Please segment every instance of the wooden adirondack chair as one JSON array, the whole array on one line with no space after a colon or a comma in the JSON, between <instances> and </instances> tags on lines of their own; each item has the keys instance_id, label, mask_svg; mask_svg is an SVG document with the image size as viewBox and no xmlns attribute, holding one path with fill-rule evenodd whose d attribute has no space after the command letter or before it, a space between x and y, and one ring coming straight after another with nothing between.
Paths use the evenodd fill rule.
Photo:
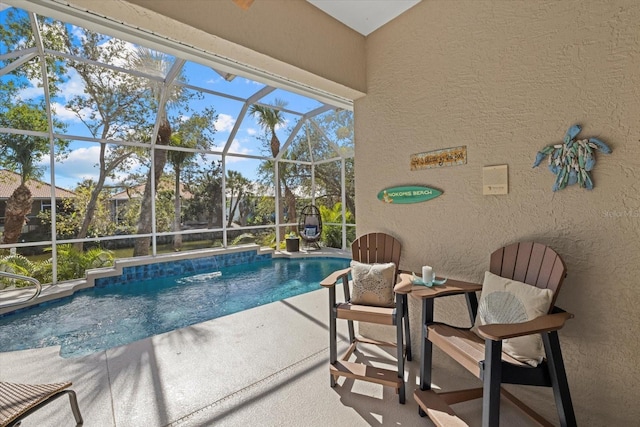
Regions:
<instances>
[{"instance_id":1,"label":"wooden adirondack chair","mask_svg":"<svg viewBox=\"0 0 640 427\"><path fill-rule=\"evenodd\" d=\"M482 423L484 427L499 425L501 394L510 400L526 414L541 425L553 425L502 388L500 384L518 384L553 387L554 395L561 426L576 426L576 421L568 385L557 332L572 315L554 306L555 302L566 273L565 264L554 250L542 244L529 242L513 244L495 251L490 257L490 273L543 289L550 289L553 293L548 314L520 323L486 324L477 328L477 334L469 330L436 323L428 324L426 330L427 341L438 347L483 381L483 386L477 389L435 393L430 389L431 371L431 346L426 346L428 355L423 355L423 368L427 378L420 378L423 388L415 391L414 396L420 408L420 415L428 415L437 426L466 425L455 413L449 405L477 398L483 398ZM503 351L503 340L510 338L540 334L544 348L545 359L535 367L516 359ZM477 303L474 293L472 298L468 299L472 319L476 319Z\"/></svg>"},{"instance_id":2,"label":"wooden adirondack chair","mask_svg":"<svg viewBox=\"0 0 640 427\"><path fill-rule=\"evenodd\" d=\"M399 402L405 404L404 359L411 360L411 344L410 340L407 295L411 288L411 281L398 282L399 272L398 268L401 250L401 243L392 236L381 233L372 233L359 237L352 245L352 257L354 261L370 265L390 263L395 264L395 272L392 276L390 286L395 297L391 305L378 306L353 303L348 277L353 271L349 268L335 272L322 281L321 285L329 289L330 329L330 384L334 388L338 377L343 376L349 378L368 381L395 388L399 396ZM395 347L397 351L397 370L384 369L349 361L358 343ZM396 326L396 343L383 342L355 336L353 321L364 322ZM338 360L337 355L337 342L336 319L347 319L351 345L345 354ZM345 302L336 302L335 284L340 281L343 283ZM406 339L406 349L404 344Z\"/></svg>"}]
</instances>

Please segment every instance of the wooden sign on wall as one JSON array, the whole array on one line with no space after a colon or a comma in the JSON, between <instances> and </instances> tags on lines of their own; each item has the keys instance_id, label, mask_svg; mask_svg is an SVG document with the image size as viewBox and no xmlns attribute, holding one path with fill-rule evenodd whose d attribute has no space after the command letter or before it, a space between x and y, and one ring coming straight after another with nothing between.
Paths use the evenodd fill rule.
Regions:
<instances>
[{"instance_id":1,"label":"wooden sign on wall","mask_svg":"<svg viewBox=\"0 0 640 427\"><path fill-rule=\"evenodd\" d=\"M437 150L421 153L411 155L410 162L410 169L415 170L448 166L467 164L467 150L466 146L460 146L451 148Z\"/></svg>"}]
</instances>

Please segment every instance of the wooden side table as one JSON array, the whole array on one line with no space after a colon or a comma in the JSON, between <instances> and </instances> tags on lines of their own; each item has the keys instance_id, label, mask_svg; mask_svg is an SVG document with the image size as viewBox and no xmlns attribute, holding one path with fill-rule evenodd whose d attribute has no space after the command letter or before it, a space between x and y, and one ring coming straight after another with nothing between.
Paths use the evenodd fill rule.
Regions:
<instances>
[{"instance_id":1,"label":"wooden side table","mask_svg":"<svg viewBox=\"0 0 640 427\"><path fill-rule=\"evenodd\" d=\"M443 285L435 285L431 287L427 287L422 285L414 285L410 293L411 297L422 300L421 347L420 374L420 379L419 390L431 390L432 343L427 338L427 326L434 322L434 302L436 298L444 296L464 294L469 308L471 325L476 321L471 313L476 313L478 304L476 292L482 290L482 285L474 283L466 282L452 279L448 279ZM414 397L420 406L421 395L417 389ZM413 275L402 273L403 279L407 277L410 281ZM420 407L419 411L421 416L426 415Z\"/></svg>"}]
</instances>

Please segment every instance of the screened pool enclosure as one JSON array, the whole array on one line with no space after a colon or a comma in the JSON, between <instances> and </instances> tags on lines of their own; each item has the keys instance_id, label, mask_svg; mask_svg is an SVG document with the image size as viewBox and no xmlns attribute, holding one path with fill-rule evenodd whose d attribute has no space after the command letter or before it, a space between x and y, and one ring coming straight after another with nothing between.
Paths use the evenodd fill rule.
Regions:
<instances>
[{"instance_id":1,"label":"screened pool enclosure","mask_svg":"<svg viewBox=\"0 0 640 427\"><path fill-rule=\"evenodd\" d=\"M86 269L108 265L116 258L252 243L276 248L282 245L286 234L298 232L298 215L305 205L319 206L324 224L320 245L346 249L355 235L353 114L348 106L303 95L294 87L233 71L192 53L182 56L175 46L164 50L118 32L95 31L97 26L74 19L51 18L38 7L37 12L0 4L0 269L33 276L46 283L82 277Z\"/></svg>"}]
</instances>

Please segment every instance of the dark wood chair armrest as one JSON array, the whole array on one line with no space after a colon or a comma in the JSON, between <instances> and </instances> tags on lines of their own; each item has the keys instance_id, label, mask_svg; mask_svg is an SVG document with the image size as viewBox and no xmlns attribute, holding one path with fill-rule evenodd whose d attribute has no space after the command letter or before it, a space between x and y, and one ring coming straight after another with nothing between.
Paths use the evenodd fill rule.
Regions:
<instances>
[{"instance_id":1,"label":"dark wood chair armrest","mask_svg":"<svg viewBox=\"0 0 640 427\"><path fill-rule=\"evenodd\" d=\"M339 280L344 276L348 275L351 270L351 267L349 267L344 269L335 271L327 277L320 282L320 286L328 288L334 287L334 286L338 280Z\"/></svg>"},{"instance_id":2,"label":"dark wood chair armrest","mask_svg":"<svg viewBox=\"0 0 640 427\"><path fill-rule=\"evenodd\" d=\"M548 314L526 322L510 324L495 324L483 325L478 327L478 334L484 338L496 341L515 337L535 334L545 332L555 331L562 328L567 320L573 318L573 314L566 312L560 312L562 313Z\"/></svg>"}]
</instances>

